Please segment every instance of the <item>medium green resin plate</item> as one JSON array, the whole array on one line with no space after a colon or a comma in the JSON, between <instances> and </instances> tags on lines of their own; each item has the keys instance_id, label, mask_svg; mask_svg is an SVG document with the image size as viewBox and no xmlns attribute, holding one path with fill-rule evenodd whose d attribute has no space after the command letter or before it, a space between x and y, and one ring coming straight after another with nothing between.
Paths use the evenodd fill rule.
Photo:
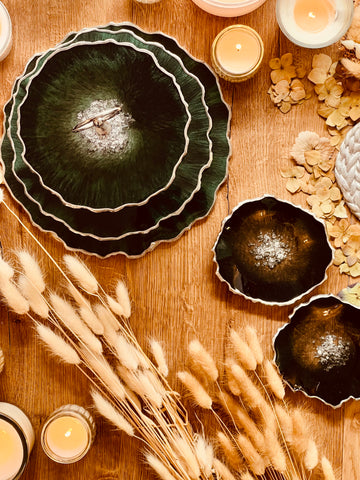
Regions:
<instances>
[{"instance_id":1,"label":"medium green resin plate","mask_svg":"<svg viewBox=\"0 0 360 480\"><path fill-rule=\"evenodd\" d=\"M27 192L40 206L46 206L44 213L64 221L74 233L89 234L97 238L117 239L130 233L141 231L148 231L157 227L160 220L179 213L191 199L201 185L201 176L204 169L208 167L212 159L211 152L211 141L208 134L212 123L204 101L204 88L195 77L190 74L185 74L177 58L171 55L160 46L141 43L154 53L158 53L159 58L161 54L166 60L161 62L166 70L172 72L177 78L185 98L188 103L191 116L191 121L188 133L190 141L187 152L177 170L175 179L167 188L151 198L142 206L128 206L117 212L94 213L83 208L76 211L63 203L57 195L52 195L48 189L44 188L35 172L29 168L28 163L21 156L23 149L14 148L17 154L14 164L14 172L24 184ZM28 88L31 90L32 83L26 83L26 89L20 88L15 95L15 105L11 119L11 137L16 137L13 133L18 119L17 113L21 109L16 106L20 105ZM116 38L124 41L133 39L140 47L140 42L127 32L119 32ZM101 34L108 37L110 34Z\"/></svg>"},{"instance_id":2,"label":"medium green resin plate","mask_svg":"<svg viewBox=\"0 0 360 480\"><path fill-rule=\"evenodd\" d=\"M6 181L15 199L19 201L29 213L33 222L43 230L52 232L71 249L78 250L104 257L118 253L122 253L129 257L138 257L151 250L161 242L174 240L191 227L195 221L205 217L213 206L217 190L227 176L227 164L230 153L228 134L230 118L229 110L222 97L216 78L213 73L207 66L193 58L180 47L175 40L161 33L147 33L143 32L133 25L127 24L111 24L101 28L117 31L124 29L133 31L147 41L159 42L166 49L179 57L186 68L199 79L205 89L205 99L213 124L210 135L213 145L213 160L210 166L203 172L201 187L196 193L180 214L160 222L159 227L145 234L134 234L119 240L99 240L86 236L76 234L71 231L62 223L42 212L38 204L31 200L10 168L6 167L5 174ZM9 137L5 134L1 148L2 158L13 158L14 152ZM4 131L7 132L9 125L9 117L14 100L14 96L5 107ZM27 71L31 72L40 60L42 55L37 55L28 64ZM65 42L75 37L78 33L73 33L63 40ZM14 93L19 83L25 77L21 77L15 82Z\"/></svg>"}]
</instances>

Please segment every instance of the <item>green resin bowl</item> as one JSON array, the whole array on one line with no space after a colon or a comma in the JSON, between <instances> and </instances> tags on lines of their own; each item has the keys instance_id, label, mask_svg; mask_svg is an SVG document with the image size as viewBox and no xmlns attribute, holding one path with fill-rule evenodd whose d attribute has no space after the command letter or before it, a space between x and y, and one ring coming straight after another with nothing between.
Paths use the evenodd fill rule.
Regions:
<instances>
[{"instance_id":1,"label":"green resin bowl","mask_svg":"<svg viewBox=\"0 0 360 480\"><path fill-rule=\"evenodd\" d=\"M41 63L42 54L34 56L27 65L25 74L17 79L13 89L14 94L5 107L4 126L5 133L1 148L2 159L5 167L5 176L6 182L14 198L22 204L29 214L33 223L43 230L53 233L56 237L64 242L69 249L81 251L103 257L119 253L123 254L129 257L138 257L150 251L162 242L172 241L180 237L195 221L205 217L212 208L218 188L227 176L227 164L230 154L230 145L228 135L230 119L229 109L223 100L216 77L206 65L190 56L174 39L161 33L150 33L144 32L131 23L117 24L112 24L97 28L113 32L113 38L117 39L117 34L123 30L132 31L146 42L157 42L165 49L178 57L182 64L192 76L195 76L203 87L203 94L208 112L212 120L209 135L212 146L212 160L209 166L202 172L200 187L179 214L161 221L156 229L144 234L133 234L117 240L99 240L84 234L77 234L69 229L60 219L49 215L42 209L48 205L40 205L29 197L26 190L11 168L11 164L15 156L15 147L20 149L19 141L15 139L9 125L19 83ZM81 33L91 33L93 29L84 29L83 31L69 34L61 44L53 49L60 48Z\"/></svg>"},{"instance_id":2,"label":"green resin bowl","mask_svg":"<svg viewBox=\"0 0 360 480\"><path fill-rule=\"evenodd\" d=\"M305 304L298 306L290 317L290 322L284 325L276 334L273 341L275 360L284 379L293 390L302 392L308 396L316 398L333 407L338 407L343 403L351 398L360 399L360 309L339 299L332 295L318 295Z\"/></svg>"},{"instance_id":3,"label":"green resin bowl","mask_svg":"<svg viewBox=\"0 0 360 480\"><path fill-rule=\"evenodd\" d=\"M140 51L133 45L119 45L111 41L88 45L78 44L53 53L31 79L19 113L19 135L24 145L24 160L39 177L43 185L58 193L68 204L83 205L96 209L116 209L127 204L145 201L148 197L169 185L175 176L175 172L188 148L187 132L191 117L175 77L159 66L154 55L144 50ZM102 128L91 127L75 133L72 128L85 118L92 118L119 105L121 109L120 113L103 124Z\"/></svg>"},{"instance_id":4,"label":"green resin bowl","mask_svg":"<svg viewBox=\"0 0 360 480\"><path fill-rule=\"evenodd\" d=\"M224 220L221 231L213 249L218 277L225 282L233 293L239 294L253 301L271 305L291 304L320 284L326 279L326 271L332 261L333 252L326 235L325 225L310 212L290 203L271 196L264 197L246 201L238 205L230 215Z\"/></svg>"},{"instance_id":5,"label":"green resin bowl","mask_svg":"<svg viewBox=\"0 0 360 480\"><path fill-rule=\"evenodd\" d=\"M179 213L191 199L201 185L201 178L203 170L208 167L212 159L211 152L212 143L209 137L209 132L212 123L204 98L204 88L196 77L188 72L180 62L179 58L164 50L161 45L149 44L134 38L133 32L118 32L116 40L132 41L139 47L145 48L157 55L158 63L175 76L187 103L191 117L191 121L188 131L189 143L187 151L176 171L176 177L168 188L151 197L143 205L128 205L116 212L103 212L101 216L85 208L78 208L76 212L73 206L65 204L57 194L48 190L40 181L37 175L29 166L22 154L23 149L14 147L15 152L20 152L16 156L12 167L16 176L22 181L28 195L38 203L40 207L45 206L45 213L63 221L75 233L88 234L96 238L117 239L132 233L140 231L144 233L158 226L159 221ZM21 111L21 103L31 85L32 76L22 79L19 88L15 95L15 104L11 118L11 136L21 138L15 135L19 121L18 111ZM111 33L93 32L80 35L76 38L95 38L104 37L107 41ZM45 61L42 56L41 65ZM26 88L20 88L24 83Z\"/></svg>"}]
</instances>

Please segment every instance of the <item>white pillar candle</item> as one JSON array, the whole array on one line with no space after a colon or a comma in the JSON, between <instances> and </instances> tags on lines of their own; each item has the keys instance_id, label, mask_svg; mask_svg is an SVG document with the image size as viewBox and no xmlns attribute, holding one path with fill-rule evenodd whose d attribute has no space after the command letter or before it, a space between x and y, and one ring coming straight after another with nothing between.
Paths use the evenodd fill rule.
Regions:
<instances>
[{"instance_id":1,"label":"white pillar candle","mask_svg":"<svg viewBox=\"0 0 360 480\"><path fill-rule=\"evenodd\" d=\"M218 75L227 80L234 82L244 81L254 75L260 66L264 52L263 42L257 32L248 26L242 25L234 25L224 29L218 34L213 43L212 50L212 63L215 70Z\"/></svg>"},{"instance_id":2,"label":"white pillar candle","mask_svg":"<svg viewBox=\"0 0 360 480\"><path fill-rule=\"evenodd\" d=\"M41 442L44 450L48 457L57 462L66 464L75 462L83 458L88 451L92 443L95 433L95 425L92 416L82 407L75 405L65 405L56 410L47 420L42 430L41 437Z\"/></svg>"},{"instance_id":3,"label":"white pillar candle","mask_svg":"<svg viewBox=\"0 0 360 480\"><path fill-rule=\"evenodd\" d=\"M354 9L353 0L277 0L276 9L276 14L278 23L283 33L294 43L301 46L309 48L321 48L332 44L339 40L346 32L351 23Z\"/></svg>"},{"instance_id":4,"label":"white pillar candle","mask_svg":"<svg viewBox=\"0 0 360 480\"><path fill-rule=\"evenodd\" d=\"M26 415L16 406L6 403L0 403L0 480L14 480L20 477L28 461L34 442L34 431L30 421Z\"/></svg>"},{"instance_id":5,"label":"white pillar candle","mask_svg":"<svg viewBox=\"0 0 360 480\"><path fill-rule=\"evenodd\" d=\"M2 61L9 53L11 49L12 43L12 25L10 16L5 6L0 1L0 61Z\"/></svg>"}]
</instances>

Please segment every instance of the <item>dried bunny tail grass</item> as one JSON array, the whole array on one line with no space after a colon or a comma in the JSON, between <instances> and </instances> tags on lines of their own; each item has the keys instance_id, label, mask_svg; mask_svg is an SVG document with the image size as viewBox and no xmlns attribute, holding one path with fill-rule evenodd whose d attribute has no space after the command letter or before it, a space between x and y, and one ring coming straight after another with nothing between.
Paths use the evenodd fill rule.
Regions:
<instances>
[{"instance_id":1,"label":"dried bunny tail grass","mask_svg":"<svg viewBox=\"0 0 360 480\"><path fill-rule=\"evenodd\" d=\"M160 343L153 339L149 341L150 345L150 348L160 374L167 378L169 371L165 355L162 347Z\"/></svg>"},{"instance_id":2,"label":"dried bunny tail grass","mask_svg":"<svg viewBox=\"0 0 360 480\"><path fill-rule=\"evenodd\" d=\"M139 365L139 361L137 353L134 346L129 343L124 336L120 334L116 334L116 338L115 342L113 346L115 350L117 358L121 364L125 367L130 370L136 370Z\"/></svg>"},{"instance_id":3,"label":"dried bunny tail grass","mask_svg":"<svg viewBox=\"0 0 360 480\"><path fill-rule=\"evenodd\" d=\"M81 363L81 359L75 349L66 341L60 336L54 332L48 327L44 326L43 324L37 323L36 328L37 333L41 340L43 341L53 354L64 362L69 364L78 365Z\"/></svg>"},{"instance_id":4,"label":"dried bunny tail grass","mask_svg":"<svg viewBox=\"0 0 360 480\"><path fill-rule=\"evenodd\" d=\"M19 289L21 293L27 300L31 309L39 316L44 319L48 318L49 312L49 308L47 303L44 298L40 292L29 280L25 275L21 274L18 279L17 284Z\"/></svg>"},{"instance_id":5,"label":"dried bunny tail grass","mask_svg":"<svg viewBox=\"0 0 360 480\"><path fill-rule=\"evenodd\" d=\"M280 473L285 474L287 467L287 458L286 454L279 441L276 434L270 429L266 429L264 433L265 442L266 448L266 453L273 467Z\"/></svg>"},{"instance_id":6,"label":"dried bunny tail grass","mask_svg":"<svg viewBox=\"0 0 360 480\"><path fill-rule=\"evenodd\" d=\"M243 473L242 473L240 477L240 480L255 480L255 479L252 474L248 471Z\"/></svg>"},{"instance_id":7,"label":"dried bunny tail grass","mask_svg":"<svg viewBox=\"0 0 360 480\"><path fill-rule=\"evenodd\" d=\"M263 351L256 330L252 327L248 325L246 325L244 329L244 333L245 339L255 358L257 362L257 364L262 364L264 357Z\"/></svg>"},{"instance_id":8,"label":"dried bunny tail grass","mask_svg":"<svg viewBox=\"0 0 360 480\"><path fill-rule=\"evenodd\" d=\"M107 361L103 356L93 354L84 348L82 348L81 351L84 361L84 362L88 367L96 376L101 383L106 386L108 391L114 396L115 396L118 401L122 401L126 400L126 391L123 385L120 380Z\"/></svg>"},{"instance_id":9,"label":"dried bunny tail grass","mask_svg":"<svg viewBox=\"0 0 360 480\"><path fill-rule=\"evenodd\" d=\"M98 318L105 328L108 326L112 328L113 330L117 332L120 328L120 324L116 318L110 310L106 307L100 303L97 303L93 305L93 309Z\"/></svg>"},{"instance_id":10,"label":"dried bunny tail grass","mask_svg":"<svg viewBox=\"0 0 360 480\"><path fill-rule=\"evenodd\" d=\"M196 440L195 449L195 453L201 469L204 473L206 477L210 477L212 472L213 458L214 458L213 449L212 445L205 440L203 436L199 435Z\"/></svg>"},{"instance_id":11,"label":"dried bunny tail grass","mask_svg":"<svg viewBox=\"0 0 360 480\"><path fill-rule=\"evenodd\" d=\"M231 367L234 362L235 364L234 360L228 358L225 362L225 368L227 383L227 385L231 393L235 396L240 396L241 392L241 389L240 389L237 381L235 380L234 376L231 371Z\"/></svg>"},{"instance_id":12,"label":"dried bunny tail grass","mask_svg":"<svg viewBox=\"0 0 360 480\"><path fill-rule=\"evenodd\" d=\"M177 479L164 464L164 463L152 454L149 453L145 455L146 460L149 465L157 474L161 479L162 480L177 480Z\"/></svg>"},{"instance_id":13,"label":"dried bunny tail grass","mask_svg":"<svg viewBox=\"0 0 360 480\"><path fill-rule=\"evenodd\" d=\"M2 350L0 347L0 374L3 371L5 363L5 358Z\"/></svg>"},{"instance_id":14,"label":"dried bunny tail grass","mask_svg":"<svg viewBox=\"0 0 360 480\"><path fill-rule=\"evenodd\" d=\"M292 446L295 452L300 456L304 454L308 448L308 444L310 436L305 422L303 412L298 408L294 408L291 413L293 424L293 437Z\"/></svg>"},{"instance_id":15,"label":"dried bunny tail grass","mask_svg":"<svg viewBox=\"0 0 360 480\"><path fill-rule=\"evenodd\" d=\"M0 280L1 282L6 280L9 281L14 275L14 269L9 265L11 264L7 263L0 255Z\"/></svg>"},{"instance_id":16,"label":"dried bunny tail grass","mask_svg":"<svg viewBox=\"0 0 360 480\"><path fill-rule=\"evenodd\" d=\"M254 445L258 451L263 451L265 443L263 434L259 429L256 424L253 420L248 414L240 405L237 401L233 399L230 395L222 391L217 395L224 409L231 417L237 428L238 428L245 432Z\"/></svg>"},{"instance_id":17,"label":"dried bunny tail grass","mask_svg":"<svg viewBox=\"0 0 360 480\"><path fill-rule=\"evenodd\" d=\"M197 479L201 476L200 466L197 458L193 449L194 447L188 440L179 435L175 434L172 441L175 452L179 455L181 462L183 468L192 479Z\"/></svg>"},{"instance_id":18,"label":"dried bunny tail grass","mask_svg":"<svg viewBox=\"0 0 360 480\"><path fill-rule=\"evenodd\" d=\"M249 439L245 435L239 434L236 437L236 441L239 449L243 455L246 462L250 470L256 475L264 475L266 467L265 461L259 453L255 448Z\"/></svg>"},{"instance_id":19,"label":"dried bunny tail grass","mask_svg":"<svg viewBox=\"0 0 360 480\"><path fill-rule=\"evenodd\" d=\"M93 390L91 393L94 404L99 413L103 416L110 422L116 426L119 430L124 431L127 435L132 436L135 434L134 429L130 423L125 419L123 415L116 410L113 405L98 392Z\"/></svg>"},{"instance_id":20,"label":"dried bunny tail grass","mask_svg":"<svg viewBox=\"0 0 360 480\"><path fill-rule=\"evenodd\" d=\"M308 446L305 453L303 462L306 469L310 471L311 471L318 465L319 461L319 457L317 445L313 439L309 439Z\"/></svg>"},{"instance_id":21,"label":"dried bunny tail grass","mask_svg":"<svg viewBox=\"0 0 360 480\"><path fill-rule=\"evenodd\" d=\"M239 388L241 391L241 396L245 399L251 409L259 406L263 406L265 402L264 398L261 393L257 387L242 367L235 363L231 364L231 371L234 377L238 384Z\"/></svg>"},{"instance_id":22,"label":"dried bunny tail grass","mask_svg":"<svg viewBox=\"0 0 360 480\"><path fill-rule=\"evenodd\" d=\"M279 424L281 432L284 437L284 440L290 444L294 443L293 442L293 422L292 418L285 408L280 405L276 402L274 406L275 411Z\"/></svg>"},{"instance_id":23,"label":"dried bunny tail grass","mask_svg":"<svg viewBox=\"0 0 360 480\"><path fill-rule=\"evenodd\" d=\"M123 310L123 315L125 318L129 318L131 314L131 303L128 290L127 287L123 281L119 280L117 284L115 292L117 300L118 303L122 306Z\"/></svg>"},{"instance_id":24,"label":"dried bunny tail grass","mask_svg":"<svg viewBox=\"0 0 360 480\"><path fill-rule=\"evenodd\" d=\"M201 343L197 340L192 340L188 346L190 357L192 361L192 367L194 371L204 375L209 382L215 382L218 378L219 374L215 363L212 357L205 349Z\"/></svg>"},{"instance_id":25,"label":"dried bunny tail grass","mask_svg":"<svg viewBox=\"0 0 360 480\"><path fill-rule=\"evenodd\" d=\"M265 377L267 381L267 385L276 397L281 400L285 397L285 390L283 382L281 377L277 369L267 358L264 362L264 367Z\"/></svg>"},{"instance_id":26,"label":"dried bunny tail grass","mask_svg":"<svg viewBox=\"0 0 360 480\"><path fill-rule=\"evenodd\" d=\"M18 251L17 254L18 258L26 276L31 284L41 293L45 290L46 286L44 281L43 274L38 263L32 255L26 251Z\"/></svg>"},{"instance_id":27,"label":"dried bunny tail grass","mask_svg":"<svg viewBox=\"0 0 360 480\"><path fill-rule=\"evenodd\" d=\"M236 356L240 362L243 367L247 370L255 370L257 366L257 362L255 357L252 351L248 345L240 336L238 332L231 328L230 333L230 341L234 349Z\"/></svg>"},{"instance_id":28,"label":"dried bunny tail grass","mask_svg":"<svg viewBox=\"0 0 360 480\"><path fill-rule=\"evenodd\" d=\"M108 306L112 312L120 317L125 317L124 309L122 305L109 295L106 295L106 301L108 305Z\"/></svg>"},{"instance_id":29,"label":"dried bunny tail grass","mask_svg":"<svg viewBox=\"0 0 360 480\"><path fill-rule=\"evenodd\" d=\"M164 392L158 390L158 384L151 380L154 380L146 374L149 372L136 372L129 370L124 367L120 366L116 368L120 377L125 383L128 387L131 390L138 395L144 400L148 400L151 404L158 408L161 408L163 400L163 396Z\"/></svg>"},{"instance_id":30,"label":"dried bunny tail grass","mask_svg":"<svg viewBox=\"0 0 360 480\"><path fill-rule=\"evenodd\" d=\"M214 458L213 461L213 466L215 470L219 477L223 480L236 480L235 476L233 475L226 465L216 458Z\"/></svg>"},{"instance_id":31,"label":"dried bunny tail grass","mask_svg":"<svg viewBox=\"0 0 360 480\"><path fill-rule=\"evenodd\" d=\"M212 399L198 380L189 372L184 371L182 372L178 372L177 375L180 380L188 390L191 396L197 405L202 408L207 409L211 409L212 405Z\"/></svg>"},{"instance_id":32,"label":"dried bunny tail grass","mask_svg":"<svg viewBox=\"0 0 360 480\"><path fill-rule=\"evenodd\" d=\"M103 325L95 314L92 310L90 305L86 305L88 306L81 306L79 309L79 313L81 318L94 334L99 335L103 335L104 333L104 327Z\"/></svg>"},{"instance_id":33,"label":"dried bunny tail grass","mask_svg":"<svg viewBox=\"0 0 360 480\"><path fill-rule=\"evenodd\" d=\"M324 455L321 459L321 463L322 471L324 476L324 480L336 480L336 478L335 476L334 471L330 462Z\"/></svg>"},{"instance_id":34,"label":"dried bunny tail grass","mask_svg":"<svg viewBox=\"0 0 360 480\"><path fill-rule=\"evenodd\" d=\"M4 298L8 306L16 313L20 315L24 315L24 314L28 313L30 307L28 302L20 292L16 286L9 280L4 279L0 278L0 291Z\"/></svg>"},{"instance_id":35,"label":"dried bunny tail grass","mask_svg":"<svg viewBox=\"0 0 360 480\"><path fill-rule=\"evenodd\" d=\"M75 257L71 255L64 255L63 259L68 270L81 287L87 292L91 294L97 293L98 289L98 283L96 279L93 275L89 270L85 264Z\"/></svg>"},{"instance_id":36,"label":"dried bunny tail grass","mask_svg":"<svg viewBox=\"0 0 360 480\"><path fill-rule=\"evenodd\" d=\"M244 461L240 455L238 449L230 438L222 432L218 430L217 435L217 441L225 456L228 464L236 471L239 471L244 465Z\"/></svg>"},{"instance_id":37,"label":"dried bunny tail grass","mask_svg":"<svg viewBox=\"0 0 360 480\"><path fill-rule=\"evenodd\" d=\"M60 321L94 352L98 354L102 354L102 345L99 340L83 322L70 303L55 293L50 293L50 302L56 314Z\"/></svg>"}]
</instances>

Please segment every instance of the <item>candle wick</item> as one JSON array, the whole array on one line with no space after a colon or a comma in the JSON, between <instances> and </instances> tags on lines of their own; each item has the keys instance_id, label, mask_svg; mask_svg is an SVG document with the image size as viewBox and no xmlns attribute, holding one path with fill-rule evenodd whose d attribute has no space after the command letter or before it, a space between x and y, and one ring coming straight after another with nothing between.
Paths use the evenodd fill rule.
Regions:
<instances>
[{"instance_id":1,"label":"candle wick","mask_svg":"<svg viewBox=\"0 0 360 480\"><path fill-rule=\"evenodd\" d=\"M237 45L236 43L236 47L237 51L240 51L242 49L242 45L238 43Z\"/></svg>"}]
</instances>

